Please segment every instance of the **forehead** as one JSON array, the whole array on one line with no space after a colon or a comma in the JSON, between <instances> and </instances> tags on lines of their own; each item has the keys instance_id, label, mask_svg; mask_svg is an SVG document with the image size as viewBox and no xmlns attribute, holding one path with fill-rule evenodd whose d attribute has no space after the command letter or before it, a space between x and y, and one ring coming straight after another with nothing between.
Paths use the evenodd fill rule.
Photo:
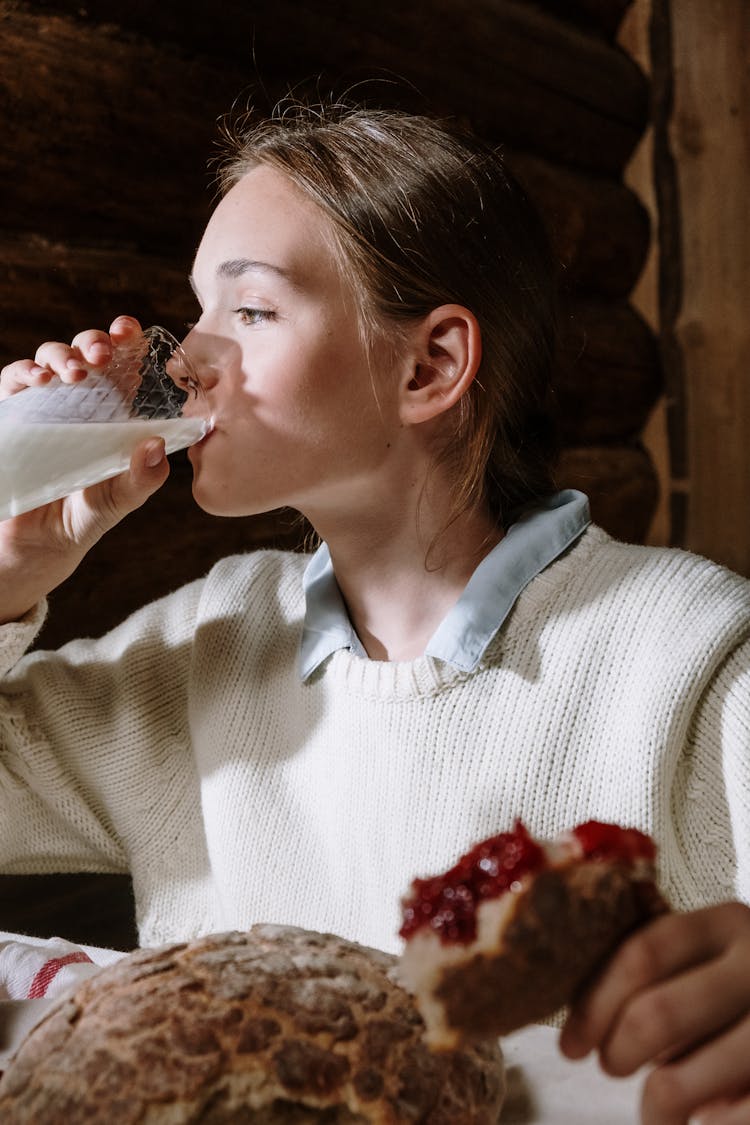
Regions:
<instances>
[{"instance_id":1,"label":"forehead","mask_svg":"<svg viewBox=\"0 0 750 1125\"><path fill-rule=\"evenodd\" d=\"M319 207L282 173L267 165L259 165L245 174L223 197L209 220L196 256L196 269L216 270L222 263L245 259L268 263L288 273L292 280L302 281L312 268L318 274L336 271L332 224Z\"/></svg>"}]
</instances>

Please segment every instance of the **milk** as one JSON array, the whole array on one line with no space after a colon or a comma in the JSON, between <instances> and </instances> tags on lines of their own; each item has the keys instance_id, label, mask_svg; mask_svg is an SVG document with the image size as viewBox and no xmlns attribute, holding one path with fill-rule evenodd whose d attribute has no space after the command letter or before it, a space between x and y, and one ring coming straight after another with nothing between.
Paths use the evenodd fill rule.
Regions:
<instances>
[{"instance_id":1,"label":"milk","mask_svg":"<svg viewBox=\"0 0 750 1125\"><path fill-rule=\"evenodd\" d=\"M150 436L164 437L167 454L192 445L206 434L210 425L205 419L192 417L164 420L137 420L81 423L33 422L0 424L0 521L68 495L75 491L119 474L127 469L135 446Z\"/></svg>"}]
</instances>

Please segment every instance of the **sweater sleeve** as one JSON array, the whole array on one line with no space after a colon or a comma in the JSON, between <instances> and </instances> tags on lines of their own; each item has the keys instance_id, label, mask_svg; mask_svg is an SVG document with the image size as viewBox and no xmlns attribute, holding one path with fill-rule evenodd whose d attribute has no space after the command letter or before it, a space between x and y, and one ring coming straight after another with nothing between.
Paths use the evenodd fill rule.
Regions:
<instances>
[{"instance_id":1,"label":"sweater sleeve","mask_svg":"<svg viewBox=\"0 0 750 1125\"><path fill-rule=\"evenodd\" d=\"M38 873L68 871L125 871L129 867L123 809L156 816L154 793L171 782L158 772L176 744L182 751L188 740L186 696L194 632L203 581L198 581L142 609L101 639L73 641L55 652L23 652L41 623L41 608L24 621L0 628L0 837L0 870L6 873Z\"/></svg>"},{"instance_id":2,"label":"sweater sleeve","mask_svg":"<svg viewBox=\"0 0 750 1125\"><path fill-rule=\"evenodd\" d=\"M0 676L6 675L31 645L43 625L46 615L47 605L46 600L39 603L22 618L18 622L13 622L0 626Z\"/></svg>"},{"instance_id":3,"label":"sweater sleeve","mask_svg":"<svg viewBox=\"0 0 750 1125\"><path fill-rule=\"evenodd\" d=\"M750 640L744 640L725 660L702 697L692 722L686 750L678 766L673 791L673 813L676 838L687 870L692 872L693 888L704 902L736 897L750 904Z\"/></svg>"}]
</instances>

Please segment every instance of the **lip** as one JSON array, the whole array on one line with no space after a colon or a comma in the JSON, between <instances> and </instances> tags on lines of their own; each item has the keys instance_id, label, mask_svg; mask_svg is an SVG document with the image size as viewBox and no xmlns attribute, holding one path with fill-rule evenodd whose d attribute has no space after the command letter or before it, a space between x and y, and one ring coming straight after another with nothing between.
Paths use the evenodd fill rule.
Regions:
<instances>
[{"instance_id":1,"label":"lip","mask_svg":"<svg viewBox=\"0 0 750 1125\"><path fill-rule=\"evenodd\" d=\"M211 419L209 428L202 438L188 447L187 453L189 457L193 450L196 450L204 446L212 435L216 432L215 421Z\"/></svg>"}]
</instances>

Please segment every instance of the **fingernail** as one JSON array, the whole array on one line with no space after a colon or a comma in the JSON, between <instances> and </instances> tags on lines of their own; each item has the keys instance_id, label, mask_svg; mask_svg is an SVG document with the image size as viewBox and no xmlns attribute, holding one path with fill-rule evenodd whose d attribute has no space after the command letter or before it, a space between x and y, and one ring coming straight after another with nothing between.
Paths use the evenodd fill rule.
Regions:
<instances>
[{"instance_id":1,"label":"fingernail","mask_svg":"<svg viewBox=\"0 0 750 1125\"><path fill-rule=\"evenodd\" d=\"M110 324L110 333L113 331L117 332L123 330L132 330L138 322L133 318L127 315L120 315Z\"/></svg>"},{"instance_id":2,"label":"fingernail","mask_svg":"<svg viewBox=\"0 0 750 1125\"><path fill-rule=\"evenodd\" d=\"M79 361L73 359L67 360L66 367L71 374L81 375L85 375L87 374L86 370Z\"/></svg>"},{"instance_id":3,"label":"fingernail","mask_svg":"<svg viewBox=\"0 0 750 1125\"><path fill-rule=\"evenodd\" d=\"M163 443L159 441L155 441L148 446L145 458L145 463L147 467L156 467L161 463L164 457L164 447Z\"/></svg>"},{"instance_id":4,"label":"fingernail","mask_svg":"<svg viewBox=\"0 0 750 1125\"><path fill-rule=\"evenodd\" d=\"M89 349L88 354L90 361L94 363L99 363L103 362L109 358L111 354L111 350L109 346L103 343L96 343Z\"/></svg>"}]
</instances>

